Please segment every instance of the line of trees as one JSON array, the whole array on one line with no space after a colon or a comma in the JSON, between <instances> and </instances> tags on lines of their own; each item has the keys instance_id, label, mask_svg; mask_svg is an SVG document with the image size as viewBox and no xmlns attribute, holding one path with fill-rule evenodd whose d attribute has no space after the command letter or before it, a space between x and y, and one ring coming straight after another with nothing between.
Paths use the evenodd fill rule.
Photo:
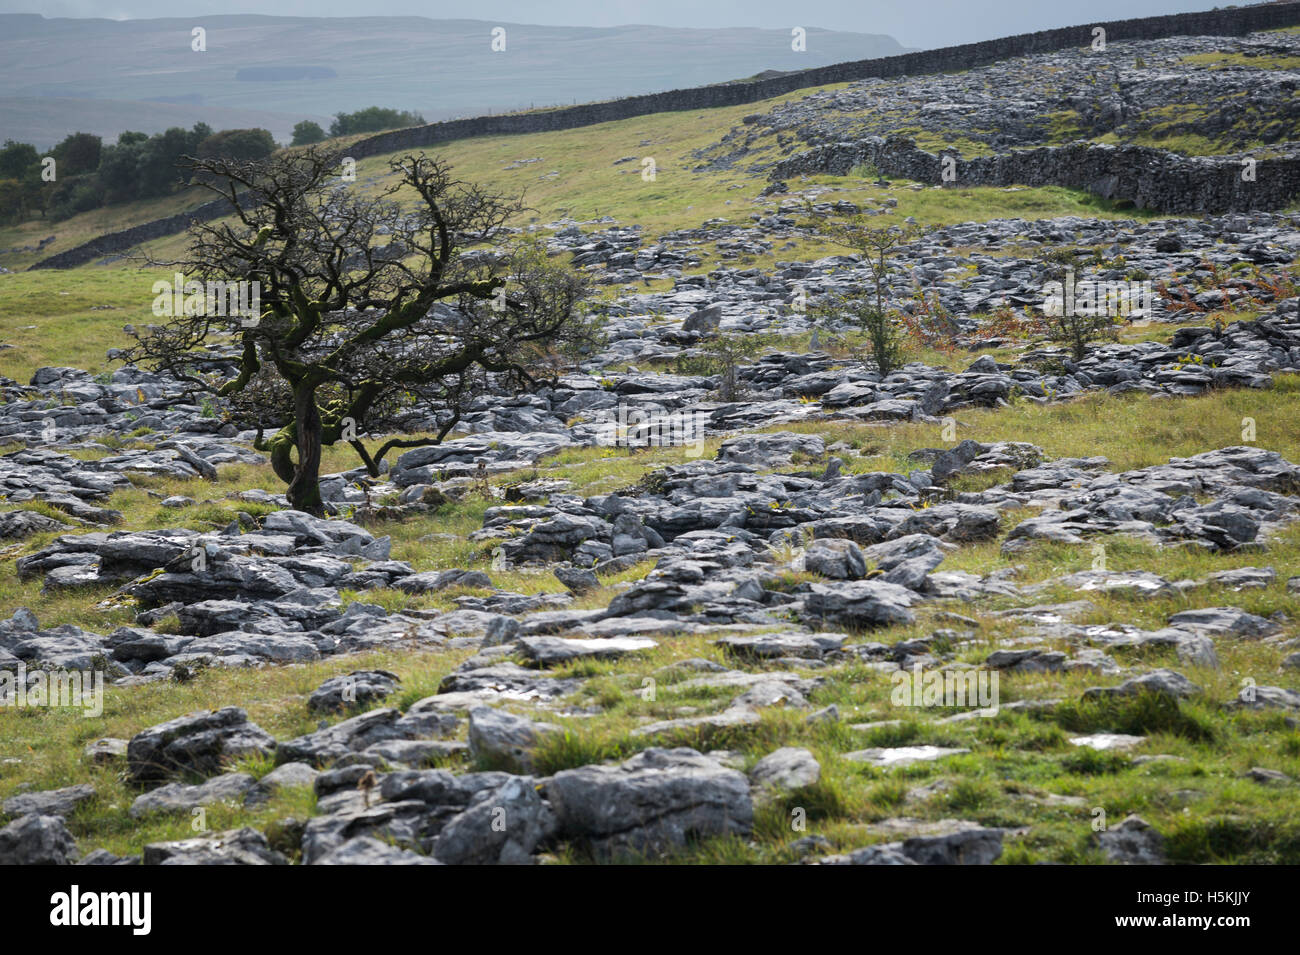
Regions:
<instances>
[{"instance_id":1,"label":"line of trees","mask_svg":"<svg viewBox=\"0 0 1300 955\"><path fill-rule=\"evenodd\" d=\"M56 221L109 204L167 195L190 184L193 173L178 162L184 157L254 161L267 158L278 148L269 131L258 128L215 131L201 121L188 131L177 126L151 136L141 132L124 131L114 144L105 145L99 136L81 132L73 133L44 155L32 145L8 139L0 150L0 224L10 224L39 216ZM336 113L327 133L316 121L304 120L294 126L291 146L310 146L328 138L425 124L420 113L373 106L350 113ZM47 158L55 159L53 178L47 172Z\"/></svg>"},{"instance_id":2,"label":"line of trees","mask_svg":"<svg viewBox=\"0 0 1300 955\"><path fill-rule=\"evenodd\" d=\"M403 111L375 106L371 106L351 113L339 112L330 124L329 133L330 138L421 125L425 123L423 116L416 112Z\"/></svg>"},{"instance_id":3,"label":"line of trees","mask_svg":"<svg viewBox=\"0 0 1300 955\"><path fill-rule=\"evenodd\" d=\"M46 212L58 182L47 183L43 180L44 158L33 145L8 139L0 150L0 221L19 221ZM84 133L72 133L46 154L55 159L56 169L62 171L70 181L95 172L101 162L102 144L100 137Z\"/></svg>"},{"instance_id":4,"label":"line of trees","mask_svg":"<svg viewBox=\"0 0 1300 955\"><path fill-rule=\"evenodd\" d=\"M371 106L351 113L343 112L336 113L327 131L314 121L305 120L294 125L291 146L297 147L318 144L329 138L381 131L424 124L426 120L417 112Z\"/></svg>"},{"instance_id":5,"label":"line of trees","mask_svg":"<svg viewBox=\"0 0 1300 955\"><path fill-rule=\"evenodd\" d=\"M197 123L190 131L177 126L153 135L131 131L122 132L115 143L106 145L98 135L75 132L43 155L33 145L8 139L0 149L0 222L16 222L37 216L58 220L109 204L163 196L189 185L191 173L177 164L183 156L253 160L269 157L278 147L266 129L234 129L215 132L207 124Z\"/></svg>"}]
</instances>

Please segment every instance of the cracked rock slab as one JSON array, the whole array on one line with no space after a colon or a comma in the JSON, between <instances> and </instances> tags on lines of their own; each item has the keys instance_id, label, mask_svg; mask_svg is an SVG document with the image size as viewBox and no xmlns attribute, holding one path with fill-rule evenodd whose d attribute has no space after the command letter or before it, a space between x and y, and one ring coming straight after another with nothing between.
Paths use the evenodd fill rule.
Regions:
<instances>
[{"instance_id":1,"label":"cracked rock slab","mask_svg":"<svg viewBox=\"0 0 1300 955\"><path fill-rule=\"evenodd\" d=\"M440 864L437 860L410 850L397 847L371 836L359 836L350 839L326 853L311 864L318 865L345 865L349 866L366 865L398 866L417 865L436 865Z\"/></svg>"},{"instance_id":2,"label":"cracked rock slab","mask_svg":"<svg viewBox=\"0 0 1300 955\"><path fill-rule=\"evenodd\" d=\"M545 793L556 815L558 833L562 838L582 840L600 857L633 854L653 854L685 846L690 840L715 836L748 836L754 819L748 778L689 748L667 749L651 748L616 766L591 765L558 773L546 784Z\"/></svg>"},{"instance_id":3,"label":"cracked rock slab","mask_svg":"<svg viewBox=\"0 0 1300 955\"><path fill-rule=\"evenodd\" d=\"M1201 688L1176 671L1162 668L1124 681L1119 685L1111 687L1091 687L1084 690L1082 698L1086 700L1133 697L1145 692L1159 694L1176 700L1188 698L1201 692Z\"/></svg>"},{"instance_id":4,"label":"cracked rock slab","mask_svg":"<svg viewBox=\"0 0 1300 955\"><path fill-rule=\"evenodd\" d=\"M271 849L265 835L250 826L240 829L192 839L147 844L144 848L141 860L144 865L284 865L288 861L283 855Z\"/></svg>"},{"instance_id":5,"label":"cracked rock slab","mask_svg":"<svg viewBox=\"0 0 1300 955\"><path fill-rule=\"evenodd\" d=\"M255 777L245 773L234 773L215 777L198 785L188 785L181 783L166 784L139 796L134 800L129 812L132 818L140 818L148 814L158 812L179 812L223 802L240 803L257 784Z\"/></svg>"},{"instance_id":6,"label":"cracked rock slab","mask_svg":"<svg viewBox=\"0 0 1300 955\"><path fill-rule=\"evenodd\" d=\"M913 591L897 584L874 580L863 580L832 584L812 584L804 600L802 615L809 622L868 628L912 623L915 619L910 607L919 599Z\"/></svg>"},{"instance_id":7,"label":"cracked rock slab","mask_svg":"<svg viewBox=\"0 0 1300 955\"><path fill-rule=\"evenodd\" d=\"M3 801L3 813L14 818L30 814L65 817L72 813L79 805L94 798L95 794L94 786L90 784L79 784L58 789L37 792L23 793L10 797Z\"/></svg>"},{"instance_id":8,"label":"cracked rock slab","mask_svg":"<svg viewBox=\"0 0 1300 955\"><path fill-rule=\"evenodd\" d=\"M514 644L530 662L544 668L582 659L614 660L630 654L645 652L654 648L658 645L654 640L640 637L619 637L580 639L572 639L550 636L520 637Z\"/></svg>"},{"instance_id":9,"label":"cracked rock slab","mask_svg":"<svg viewBox=\"0 0 1300 955\"><path fill-rule=\"evenodd\" d=\"M939 834L914 836L902 841L877 844L842 855L828 856L819 861L822 865L990 865L1002 854L1003 830L950 821L953 831Z\"/></svg>"},{"instance_id":10,"label":"cracked rock slab","mask_svg":"<svg viewBox=\"0 0 1300 955\"><path fill-rule=\"evenodd\" d=\"M132 738L127 747L128 772L134 782L162 781L174 773L189 772L207 775L217 772L225 760L248 755L267 755L276 749L275 739L248 719L245 711L237 707L228 707L215 711L199 711L146 729Z\"/></svg>"},{"instance_id":11,"label":"cracked rock slab","mask_svg":"<svg viewBox=\"0 0 1300 955\"><path fill-rule=\"evenodd\" d=\"M846 636L838 633L769 633L749 636L727 636L712 642L737 657L759 659L790 657L819 659L827 653L838 650L843 646Z\"/></svg>"}]
</instances>

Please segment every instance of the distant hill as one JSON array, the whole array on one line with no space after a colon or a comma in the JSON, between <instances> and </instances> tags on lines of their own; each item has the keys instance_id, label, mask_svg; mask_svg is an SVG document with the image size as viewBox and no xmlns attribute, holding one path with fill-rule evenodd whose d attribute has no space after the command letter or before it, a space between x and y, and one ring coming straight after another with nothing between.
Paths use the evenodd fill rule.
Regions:
<instances>
[{"instance_id":1,"label":"distant hill","mask_svg":"<svg viewBox=\"0 0 1300 955\"><path fill-rule=\"evenodd\" d=\"M614 97L734 80L773 70L783 71L906 52L892 37L807 28L806 53L792 50L790 31L750 29L684 29L642 25L611 28L562 27L408 17L309 18L242 15L126 21L99 19L48 19L32 14L3 14L0 23L0 138L34 142L43 149L78 129L113 138L124 128L150 132L203 120L216 128L254 124L268 127L279 140L287 141L294 123L373 105L419 111L427 120ZM191 30L197 26L206 29L206 52L191 50ZM491 51L492 29L505 27L505 51Z\"/></svg>"}]
</instances>

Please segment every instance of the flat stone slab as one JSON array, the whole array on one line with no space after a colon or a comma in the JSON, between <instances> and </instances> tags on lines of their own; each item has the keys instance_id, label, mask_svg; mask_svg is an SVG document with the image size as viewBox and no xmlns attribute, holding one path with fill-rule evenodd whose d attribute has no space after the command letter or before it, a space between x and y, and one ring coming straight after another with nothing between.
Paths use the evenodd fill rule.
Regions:
<instances>
[{"instance_id":1,"label":"flat stone slab","mask_svg":"<svg viewBox=\"0 0 1300 955\"><path fill-rule=\"evenodd\" d=\"M903 840L872 845L844 854L824 857L819 864L842 865L989 865L1001 855L1004 830L984 827L961 820L941 820L934 822L905 819L897 819L878 824L872 831L917 833Z\"/></svg>"},{"instance_id":2,"label":"flat stone slab","mask_svg":"<svg viewBox=\"0 0 1300 955\"><path fill-rule=\"evenodd\" d=\"M1201 692L1201 687L1193 683L1177 671L1161 668L1145 674L1127 679L1117 686L1086 688L1082 695L1083 699L1101 700L1124 697L1134 697L1141 693L1155 693L1175 699L1189 698Z\"/></svg>"},{"instance_id":3,"label":"flat stone slab","mask_svg":"<svg viewBox=\"0 0 1300 955\"><path fill-rule=\"evenodd\" d=\"M309 764L304 762L289 762L278 766L259 780L261 786L273 789L278 788L290 788L311 786L319 774L317 770Z\"/></svg>"},{"instance_id":4,"label":"flat stone slab","mask_svg":"<svg viewBox=\"0 0 1300 955\"><path fill-rule=\"evenodd\" d=\"M1079 747L1085 747L1101 751L1122 751L1131 749L1146 741L1146 737L1109 733L1097 733L1084 736L1069 738L1069 744Z\"/></svg>"},{"instance_id":5,"label":"flat stone slab","mask_svg":"<svg viewBox=\"0 0 1300 955\"><path fill-rule=\"evenodd\" d=\"M822 682L816 678L807 678L789 671L774 671L762 673L753 673L737 670L732 670L701 677L697 677L669 685L676 690L703 688L730 688L746 690L763 683L776 682L788 684L805 696L811 694Z\"/></svg>"},{"instance_id":6,"label":"flat stone slab","mask_svg":"<svg viewBox=\"0 0 1300 955\"><path fill-rule=\"evenodd\" d=\"M1095 592L1105 594L1117 593L1150 597L1167 595L1173 593L1174 589L1170 582L1163 577L1147 571L1129 571L1125 572L1096 570L1090 570L1070 574L1055 582L1070 586L1082 593Z\"/></svg>"},{"instance_id":7,"label":"flat stone slab","mask_svg":"<svg viewBox=\"0 0 1300 955\"><path fill-rule=\"evenodd\" d=\"M312 865L344 865L348 866L369 865L440 865L441 863L434 859L409 850L397 847L370 836L360 836L347 841L313 861Z\"/></svg>"},{"instance_id":8,"label":"flat stone slab","mask_svg":"<svg viewBox=\"0 0 1300 955\"><path fill-rule=\"evenodd\" d=\"M379 702L399 688L401 680L397 675L388 671L375 670L371 671L356 671L326 680L308 698L308 709L319 712L335 712Z\"/></svg>"},{"instance_id":9,"label":"flat stone slab","mask_svg":"<svg viewBox=\"0 0 1300 955\"><path fill-rule=\"evenodd\" d=\"M456 670L444 677L439 688L441 694L476 693L482 698L501 700L534 701L547 701L555 699L575 690L581 685L582 680L548 677L535 670L508 663L501 663L487 666Z\"/></svg>"},{"instance_id":10,"label":"flat stone slab","mask_svg":"<svg viewBox=\"0 0 1300 955\"><path fill-rule=\"evenodd\" d=\"M805 696L789 683L780 681L765 681L754 685L733 701L733 705L761 708L782 706L801 709L808 708L809 704Z\"/></svg>"},{"instance_id":11,"label":"flat stone slab","mask_svg":"<svg viewBox=\"0 0 1300 955\"><path fill-rule=\"evenodd\" d=\"M856 762L863 762L883 768L891 768L910 765L917 762L937 760L948 756L969 753L968 748L948 748L929 745L885 748L871 748L844 754L843 758Z\"/></svg>"},{"instance_id":12,"label":"flat stone slab","mask_svg":"<svg viewBox=\"0 0 1300 955\"><path fill-rule=\"evenodd\" d=\"M1236 699L1226 706L1253 708L1251 709L1274 708L1292 710L1300 710L1300 693L1286 688L1271 686L1248 686L1240 690Z\"/></svg>"},{"instance_id":13,"label":"flat stone slab","mask_svg":"<svg viewBox=\"0 0 1300 955\"><path fill-rule=\"evenodd\" d=\"M733 706L718 714L656 722L633 730L631 735L640 737L653 736L677 731L705 729L718 729L757 723L760 718L756 711L744 706Z\"/></svg>"},{"instance_id":14,"label":"flat stone slab","mask_svg":"<svg viewBox=\"0 0 1300 955\"><path fill-rule=\"evenodd\" d=\"M944 836L960 832L977 831L983 827L973 821L950 818L933 820L904 816L898 816L867 824L864 828L870 833L897 839L901 838L921 836Z\"/></svg>"},{"instance_id":15,"label":"flat stone slab","mask_svg":"<svg viewBox=\"0 0 1300 955\"><path fill-rule=\"evenodd\" d=\"M1044 604L993 612L991 615L995 617L1006 617L1029 620L1041 624L1060 624L1097 609L1094 604L1086 600L1081 600L1058 604Z\"/></svg>"},{"instance_id":16,"label":"flat stone slab","mask_svg":"<svg viewBox=\"0 0 1300 955\"><path fill-rule=\"evenodd\" d=\"M79 784L73 786L52 790L24 793L13 796L5 800L2 807L5 815L16 817L31 814L62 817L70 814L79 805L95 796L95 788L90 784Z\"/></svg>"},{"instance_id":17,"label":"flat stone slab","mask_svg":"<svg viewBox=\"0 0 1300 955\"><path fill-rule=\"evenodd\" d=\"M83 758L94 763L107 763L126 756L129 741L125 739L106 737L87 743L83 751Z\"/></svg>"},{"instance_id":18,"label":"flat stone slab","mask_svg":"<svg viewBox=\"0 0 1300 955\"><path fill-rule=\"evenodd\" d=\"M684 620L668 619L653 617L630 616L604 619L582 623L575 629L593 637L613 638L635 635L650 635L693 634L708 631L712 628Z\"/></svg>"},{"instance_id":19,"label":"flat stone slab","mask_svg":"<svg viewBox=\"0 0 1300 955\"><path fill-rule=\"evenodd\" d=\"M361 752L377 756L388 762L410 765L429 765L452 756L468 752L469 748L468 744L460 741L434 740L394 740L373 744L367 747Z\"/></svg>"},{"instance_id":20,"label":"flat stone slab","mask_svg":"<svg viewBox=\"0 0 1300 955\"><path fill-rule=\"evenodd\" d=\"M822 768L810 750L797 747L784 747L774 751L761 759L749 772L749 778L755 787L789 791L812 785L819 781Z\"/></svg>"},{"instance_id":21,"label":"flat stone slab","mask_svg":"<svg viewBox=\"0 0 1300 955\"><path fill-rule=\"evenodd\" d=\"M1214 572L1208 575L1205 582L1237 591L1248 589L1261 589L1271 585L1275 581L1277 576L1274 567L1245 567L1222 571Z\"/></svg>"},{"instance_id":22,"label":"flat stone slab","mask_svg":"<svg viewBox=\"0 0 1300 955\"><path fill-rule=\"evenodd\" d=\"M1223 635L1231 635L1247 638L1256 638L1274 633L1279 627L1272 621L1234 607L1210 607L1180 612L1170 616L1169 623L1171 627Z\"/></svg>"},{"instance_id":23,"label":"flat stone slab","mask_svg":"<svg viewBox=\"0 0 1300 955\"><path fill-rule=\"evenodd\" d=\"M256 779L248 773L232 773L216 777L198 785L172 783L161 786L136 798L130 809L131 818L138 818L152 812L186 811L199 807L225 801L240 802L256 784Z\"/></svg>"},{"instance_id":24,"label":"flat stone slab","mask_svg":"<svg viewBox=\"0 0 1300 955\"><path fill-rule=\"evenodd\" d=\"M772 633L749 636L727 636L712 642L737 656L759 658L797 657L818 659L828 652L840 649L846 638L845 634L831 633Z\"/></svg>"},{"instance_id":25,"label":"flat stone slab","mask_svg":"<svg viewBox=\"0 0 1300 955\"><path fill-rule=\"evenodd\" d=\"M654 649L658 644L653 640L640 637L626 637L573 639L550 636L521 637L514 643L528 660L542 667L548 667L580 659L616 659L626 655Z\"/></svg>"}]
</instances>

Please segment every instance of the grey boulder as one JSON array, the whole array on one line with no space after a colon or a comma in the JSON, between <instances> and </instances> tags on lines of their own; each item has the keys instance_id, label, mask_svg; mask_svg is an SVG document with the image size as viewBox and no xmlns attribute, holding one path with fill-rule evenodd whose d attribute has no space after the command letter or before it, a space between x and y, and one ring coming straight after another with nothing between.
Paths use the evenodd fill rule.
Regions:
<instances>
[{"instance_id":1,"label":"grey boulder","mask_svg":"<svg viewBox=\"0 0 1300 955\"><path fill-rule=\"evenodd\" d=\"M439 864L436 860L410 850L391 845L372 836L358 836L341 844L314 861L313 865L381 865L385 866L426 865L435 865Z\"/></svg>"},{"instance_id":2,"label":"grey boulder","mask_svg":"<svg viewBox=\"0 0 1300 955\"><path fill-rule=\"evenodd\" d=\"M176 773L192 772L201 775L210 775L219 771L224 760L247 755L265 755L277 749L275 739L248 719L245 711L237 707L228 707L215 711L199 711L146 729L131 739L127 748L128 772L132 780L138 783L160 781Z\"/></svg>"},{"instance_id":3,"label":"grey boulder","mask_svg":"<svg viewBox=\"0 0 1300 955\"><path fill-rule=\"evenodd\" d=\"M1153 693L1169 697L1176 700L1191 697L1201 692L1201 688L1176 671L1162 668L1140 676L1128 679L1114 687L1093 687L1085 689L1082 695L1084 700L1100 700L1104 699L1136 696L1142 693Z\"/></svg>"},{"instance_id":4,"label":"grey boulder","mask_svg":"<svg viewBox=\"0 0 1300 955\"><path fill-rule=\"evenodd\" d=\"M915 618L909 608L918 599L915 593L900 585L876 580L862 580L831 584L813 584L804 600L803 617L810 622L865 628L911 623Z\"/></svg>"},{"instance_id":5,"label":"grey boulder","mask_svg":"<svg viewBox=\"0 0 1300 955\"><path fill-rule=\"evenodd\" d=\"M5 800L2 807L5 814L14 818L30 814L65 817L71 813L80 804L95 797L95 790L92 784L79 784L60 789L18 794Z\"/></svg>"},{"instance_id":6,"label":"grey boulder","mask_svg":"<svg viewBox=\"0 0 1300 955\"><path fill-rule=\"evenodd\" d=\"M73 837L60 816L29 814L0 829L0 865L60 865L69 864L78 858L78 851Z\"/></svg>"},{"instance_id":7,"label":"grey boulder","mask_svg":"<svg viewBox=\"0 0 1300 955\"><path fill-rule=\"evenodd\" d=\"M796 561L795 569L817 574L824 577L842 580L858 580L865 576L867 568L866 559L861 548L851 540L839 538L824 538L815 540L808 546L800 561Z\"/></svg>"},{"instance_id":8,"label":"grey boulder","mask_svg":"<svg viewBox=\"0 0 1300 955\"><path fill-rule=\"evenodd\" d=\"M144 865L277 865L288 864L283 855L271 849L267 839L262 833L250 827L183 840L147 844L144 848L141 860Z\"/></svg>"},{"instance_id":9,"label":"grey boulder","mask_svg":"<svg viewBox=\"0 0 1300 955\"><path fill-rule=\"evenodd\" d=\"M477 706L470 710L468 737L470 753L475 760L491 768L530 773L533 767L533 752L544 735L561 732L560 728L552 724L538 722L487 706Z\"/></svg>"},{"instance_id":10,"label":"grey boulder","mask_svg":"<svg viewBox=\"0 0 1300 955\"><path fill-rule=\"evenodd\" d=\"M433 847L433 854L438 861L448 864L530 864L537 845L554 830L554 818L548 806L543 802L532 779L524 776L514 776L496 789L478 796L476 802L445 825Z\"/></svg>"},{"instance_id":11,"label":"grey boulder","mask_svg":"<svg viewBox=\"0 0 1300 955\"><path fill-rule=\"evenodd\" d=\"M223 802L241 802L258 781L247 773L231 773L216 777L197 785L189 785L182 783L169 783L138 796L133 802L129 812L132 818L139 818L151 813L189 811L196 808Z\"/></svg>"},{"instance_id":12,"label":"grey boulder","mask_svg":"<svg viewBox=\"0 0 1300 955\"><path fill-rule=\"evenodd\" d=\"M761 759L749 772L749 777L754 786L760 789L772 789L782 791L795 790L816 784L820 780L821 768L814 755L808 749L796 747L784 747L774 751Z\"/></svg>"},{"instance_id":13,"label":"grey boulder","mask_svg":"<svg viewBox=\"0 0 1300 955\"><path fill-rule=\"evenodd\" d=\"M683 846L692 838L730 835L749 836L754 816L748 781L742 773L727 768L690 748L667 749L649 748L617 766L591 765L559 772L544 787L555 814L560 837L585 842L598 857L632 854L654 854Z\"/></svg>"},{"instance_id":14,"label":"grey boulder","mask_svg":"<svg viewBox=\"0 0 1300 955\"><path fill-rule=\"evenodd\" d=\"M397 690L401 679L395 674L388 671L373 670L369 671L356 671L327 680L311 694L308 700L308 708L317 712L337 712L378 702Z\"/></svg>"},{"instance_id":15,"label":"grey boulder","mask_svg":"<svg viewBox=\"0 0 1300 955\"><path fill-rule=\"evenodd\" d=\"M1148 823L1138 815L1130 815L1115 827L1097 832L1095 838L1098 845L1112 862L1136 865L1158 865L1164 863L1164 838Z\"/></svg>"}]
</instances>

